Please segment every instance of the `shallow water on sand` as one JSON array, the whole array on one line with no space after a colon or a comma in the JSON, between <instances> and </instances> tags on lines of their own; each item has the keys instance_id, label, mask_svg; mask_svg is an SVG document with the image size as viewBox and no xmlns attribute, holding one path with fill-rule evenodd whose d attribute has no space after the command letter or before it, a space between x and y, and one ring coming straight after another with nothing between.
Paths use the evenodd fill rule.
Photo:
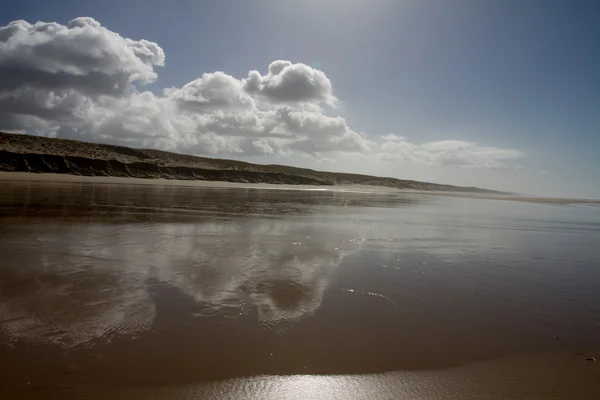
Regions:
<instances>
[{"instance_id":1,"label":"shallow water on sand","mask_svg":"<svg viewBox=\"0 0 600 400\"><path fill-rule=\"evenodd\" d=\"M283 398L306 389L302 381L345 389L337 395L348 399L350 387L371 387L374 393L390 390L384 374L367 379L355 374L443 368L514 354L600 344L600 212L598 208L433 196L400 192L367 193L312 190L274 190L72 183L0 182L0 383L34 387L38 395L63 386L132 387L187 385L204 381L203 397L226 397L226 387L208 382L237 377L261 377L230 381L229 389L267 399L273 385L284 384L272 398ZM274 375L300 375L292 383Z\"/></svg>"}]
</instances>

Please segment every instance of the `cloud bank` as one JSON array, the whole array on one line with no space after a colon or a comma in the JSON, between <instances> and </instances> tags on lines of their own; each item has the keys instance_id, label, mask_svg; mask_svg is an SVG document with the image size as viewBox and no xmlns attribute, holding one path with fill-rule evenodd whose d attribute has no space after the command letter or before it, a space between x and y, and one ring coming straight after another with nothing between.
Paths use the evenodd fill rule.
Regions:
<instances>
[{"instance_id":1,"label":"cloud bank","mask_svg":"<svg viewBox=\"0 0 600 400\"><path fill-rule=\"evenodd\" d=\"M523 166L507 164L503 161L521 157L523 154L517 150L481 146L475 143L456 140L446 140L417 144L410 143L404 137L392 134L381 135L382 141L378 157L385 161L412 161L430 165L434 165L474 168L482 168L504 170L502 169L522 170Z\"/></svg>"},{"instance_id":2,"label":"cloud bank","mask_svg":"<svg viewBox=\"0 0 600 400\"><path fill-rule=\"evenodd\" d=\"M191 154L215 156L282 156L297 154L323 159L352 155L372 157L381 162L407 161L433 165L474 168L517 169L510 161L523 155L517 150L481 146L474 143L452 140L415 144L398 135L371 136L351 129L344 118L332 115L339 102L325 73L304 64L281 60L273 61L264 73L252 69L245 77L237 78L220 71L207 73L181 87L166 88L159 94L144 90L144 85L157 81L157 68L165 66L165 53L157 43L126 38L104 27L92 18L82 17L63 25L56 23L14 21L0 28L0 129L56 137L160 149Z\"/></svg>"}]
</instances>

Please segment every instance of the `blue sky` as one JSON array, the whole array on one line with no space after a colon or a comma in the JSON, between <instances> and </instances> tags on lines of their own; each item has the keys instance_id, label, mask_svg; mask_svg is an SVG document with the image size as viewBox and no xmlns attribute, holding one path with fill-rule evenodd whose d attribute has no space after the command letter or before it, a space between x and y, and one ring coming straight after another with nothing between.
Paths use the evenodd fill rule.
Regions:
<instances>
[{"instance_id":1,"label":"blue sky","mask_svg":"<svg viewBox=\"0 0 600 400\"><path fill-rule=\"evenodd\" d=\"M335 153L301 154L287 148L266 154L207 152L196 146L191 152L263 162L274 162L322 169L345 170L448 183L489 187L543 195L600 198L600 56L598 42L600 35L600 3L593 1L482 1L478 0L432 1L344 1L340 0L272 1L179 1L175 2L151 1L63 1L56 3L41 1L4 2L0 26L15 20L54 22L64 25L76 17L92 17L105 28L125 38L155 42L165 52L164 66L155 66L156 80L136 89L161 96L164 88L180 88L207 73L218 71L242 80L254 69L264 74L274 60L287 60L323 71L331 83L334 96L339 100L335 107L321 107L320 114L343 118L350 129L376 142L365 155ZM473 145L477 156L494 153L492 164L462 162L464 151L440 163L427 152L441 147L441 143L449 144L450 152ZM392 157L399 139L387 141L390 133L402 138L402 148L412 148L406 157ZM378 158L386 141L387 157ZM102 142L102 134L92 139Z\"/></svg>"}]
</instances>

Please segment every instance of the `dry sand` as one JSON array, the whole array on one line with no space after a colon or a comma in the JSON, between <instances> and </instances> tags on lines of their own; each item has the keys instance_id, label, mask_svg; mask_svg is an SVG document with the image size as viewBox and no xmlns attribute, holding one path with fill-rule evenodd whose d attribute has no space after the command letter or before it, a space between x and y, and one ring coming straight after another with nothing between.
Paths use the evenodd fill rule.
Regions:
<instances>
[{"instance_id":1,"label":"dry sand","mask_svg":"<svg viewBox=\"0 0 600 400\"><path fill-rule=\"evenodd\" d=\"M167 179L161 178L149 179L106 176L87 176L63 174L16 172L0 172L0 181L27 181L36 182L77 183L81 182L111 184L142 185L153 185L201 187L238 188L291 190L314 190L347 191L382 193L410 193L440 196L494 200L514 201L563 205L576 204L600 204L600 200L594 199L583 199L506 195L497 195L444 191L428 191L422 190L400 189L382 186L356 184L352 185L319 186L311 185L282 184L260 183L249 183L218 181L188 180Z\"/></svg>"},{"instance_id":2,"label":"dry sand","mask_svg":"<svg viewBox=\"0 0 600 400\"><path fill-rule=\"evenodd\" d=\"M115 184L136 185L153 185L199 187L236 188L269 189L286 190L318 190L374 192L391 193L397 193L398 189L386 187L369 185L344 185L326 186L283 184L259 183L250 183L219 181L189 180L166 179L162 178L149 179L124 177L102 176L87 176L64 174L38 173L18 172L4 172L0 171L0 181L26 181L37 182L76 183L84 182L89 183Z\"/></svg>"}]
</instances>

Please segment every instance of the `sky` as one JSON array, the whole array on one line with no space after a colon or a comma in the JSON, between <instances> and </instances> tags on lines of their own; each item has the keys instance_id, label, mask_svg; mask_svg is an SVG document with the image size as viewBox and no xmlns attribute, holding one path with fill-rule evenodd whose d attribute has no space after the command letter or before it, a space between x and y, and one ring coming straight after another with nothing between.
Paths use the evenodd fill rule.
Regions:
<instances>
[{"instance_id":1,"label":"sky","mask_svg":"<svg viewBox=\"0 0 600 400\"><path fill-rule=\"evenodd\" d=\"M344 171L551 196L600 198L600 3L595 1L513 0L367 0L143 1L0 1L0 130L164 150L214 157L230 158L260 163L275 163L332 171Z\"/></svg>"}]
</instances>

